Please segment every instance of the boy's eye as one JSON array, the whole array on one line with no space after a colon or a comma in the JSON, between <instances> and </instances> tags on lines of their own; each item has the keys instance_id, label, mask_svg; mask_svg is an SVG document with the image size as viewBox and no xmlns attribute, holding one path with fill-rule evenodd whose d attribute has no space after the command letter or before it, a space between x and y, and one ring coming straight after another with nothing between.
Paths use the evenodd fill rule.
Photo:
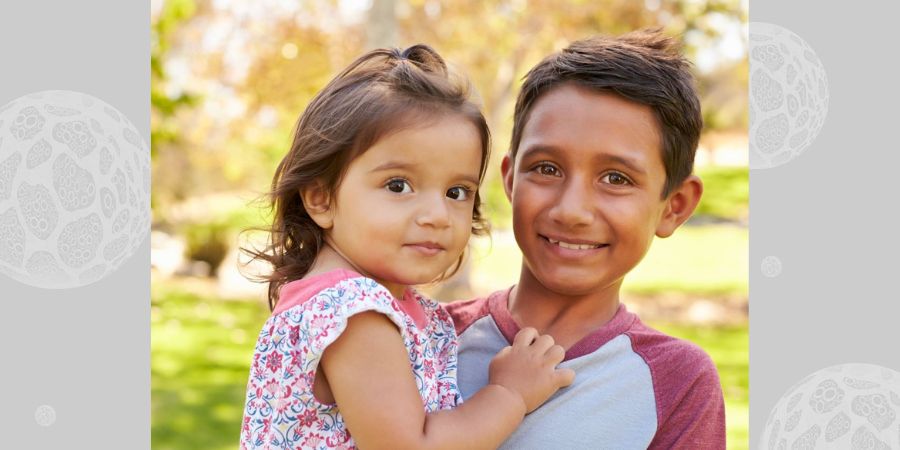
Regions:
<instances>
[{"instance_id":1,"label":"boy's eye","mask_svg":"<svg viewBox=\"0 0 900 450\"><path fill-rule=\"evenodd\" d=\"M601 179L601 181L606 180L603 182L614 185L627 185L632 184L628 178L622 174L617 172L611 172L604 175Z\"/></svg>"},{"instance_id":2,"label":"boy's eye","mask_svg":"<svg viewBox=\"0 0 900 450\"><path fill-rule=\"evenodd\" d=\"M451 188L447 191L446 196L449 198L460 201L464 201L468 200L472 192L471 190L465 187L461 186L458 186Z\"/></svg>"},{"instance_id":3,"label":"boy's eye","mask_svg":"<svg viewBox=\"0 0 900 450\"><path fill-rule=\"evenodd\" d=\"M394 179L387 182L385 186L389 191L396 193L408 193L412 192L411 187L407 181L402 179Z\"/></svg>"},{"instance_id":4,"label":"boy's eye","mask_svg":"<svg viewBox=\"0 0 900 450\"><path fill-rule=\"evenodd\" d=\"M548 163L539 163L535 168L541 175L550 176L559 176L559 169L553 165Z\"/></svg>"}]
</instances>

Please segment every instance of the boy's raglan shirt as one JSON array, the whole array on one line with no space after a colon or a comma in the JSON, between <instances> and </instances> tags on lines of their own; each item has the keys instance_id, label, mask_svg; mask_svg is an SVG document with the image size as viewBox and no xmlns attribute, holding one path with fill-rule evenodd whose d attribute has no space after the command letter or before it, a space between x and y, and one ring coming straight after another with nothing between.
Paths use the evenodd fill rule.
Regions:
<instances>
[{"instance_id":1,"label":"boy's raglan shirt","mask_svg":"<svg viewBox=\"0 0 900 450\"><path fill-rule=\"evenodd\" d=\"M580 448L601 449L725 449L725 420L723 396L716 368L706 353L694 344L663 334L644 325L637 316L621 305L611 321L572 346L560 366L575 369L576 377L572 385L559 391L538 409L526 416L522 424L501 447L505 449ZM447 308L453 318L459 338L458 384L464 398L468 398L488 383L488 365L495 354L510 343L519 329L507 309L510 290L503 290L484 298L449 304Z\"/></svg>"}]
</instances>

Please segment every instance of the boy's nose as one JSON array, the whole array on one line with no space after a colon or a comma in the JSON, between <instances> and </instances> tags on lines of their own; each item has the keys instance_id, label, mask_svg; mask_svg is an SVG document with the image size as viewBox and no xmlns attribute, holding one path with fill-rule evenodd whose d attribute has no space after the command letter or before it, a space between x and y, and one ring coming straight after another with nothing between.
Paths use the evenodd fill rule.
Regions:
<instances>
[{"instance_id":1,"label":"boy's nose","mask_svg":"<svg viewBox=\"0 0 900 450\"><path fill-rule=\"evenodd\" d=\"M576 180L572 180L566 184L558 200L549 211L549 216L553 221L571 227L583 225L589 225L594 219L591 202L591 196L589 191L592 187L584 185Z\"/></svg>"}]
</instances>

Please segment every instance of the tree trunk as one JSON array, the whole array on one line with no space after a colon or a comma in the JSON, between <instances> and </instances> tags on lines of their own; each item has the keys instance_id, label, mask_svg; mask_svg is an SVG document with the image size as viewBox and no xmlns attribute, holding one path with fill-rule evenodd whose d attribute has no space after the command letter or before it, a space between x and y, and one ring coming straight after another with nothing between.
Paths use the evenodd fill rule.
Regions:
<instances>
[{"instance_id":1,"label":"tree trunk","mask_svg":"<svg viewBox=\"0 0 900 450\"><path fill-rule=\"evenodd\" d=\"M367 49L390 47L397 46L397 26L395 12L395 0L373 0L366 25L367 41Z\"/></svg>"}]
</instances>

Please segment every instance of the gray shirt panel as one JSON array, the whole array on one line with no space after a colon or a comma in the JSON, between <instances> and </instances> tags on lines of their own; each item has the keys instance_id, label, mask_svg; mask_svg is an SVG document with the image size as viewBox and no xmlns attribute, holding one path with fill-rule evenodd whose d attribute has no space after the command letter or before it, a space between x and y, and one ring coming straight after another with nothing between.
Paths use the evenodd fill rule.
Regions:
<instances>
[{"instance_id":1,"label":"gray shirt panel","mask_svg":"<svg viewBox=\"0 0 900 450\"><path fill-rule=\"evenodd\" d=\"M527 416L520 426L500 448L505 449L543 449L554 448L577 449L647 449L657 430L657 412L652 378L649 368L643 358L633 351L631 341L627 335L621 334L591 353L563 362L560 366L574 369L577 375L573 384L557 392L542 406ZM460 337L458 380L464 398L468 398L488 383L488 365L495 354L509 343L488 315L475 321Z\"/></svg>"}]
</instances>

